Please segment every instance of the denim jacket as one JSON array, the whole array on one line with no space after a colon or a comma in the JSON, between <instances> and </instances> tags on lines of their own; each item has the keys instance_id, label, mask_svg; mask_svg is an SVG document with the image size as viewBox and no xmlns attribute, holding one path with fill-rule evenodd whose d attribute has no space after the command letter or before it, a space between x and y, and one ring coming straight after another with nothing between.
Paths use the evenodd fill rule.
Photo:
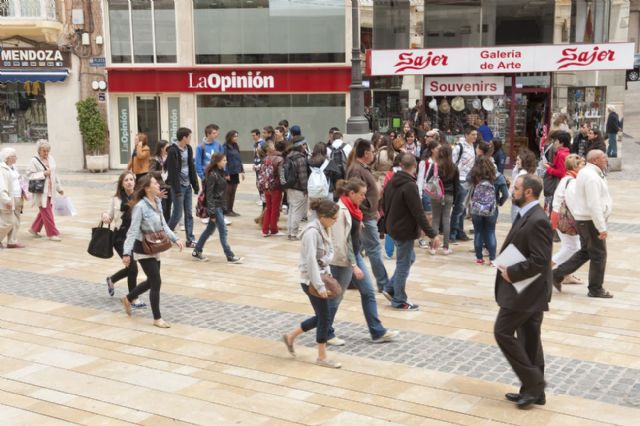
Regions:
<instances>
[{"instance_id":1,"label":"denim jacket","mask_svg":"<svg viewBox=\"0 0 640 426\"><path fill-rule=\"evenodd\" d=\"M178 239L174 233L169 228L164 219L162 211L162 204L160 198L156 198L156 202L158 210L154 209L148 199L145 197L136 204L132 210L131 224L127 233L127 237L124 246L124 255L131 255L136 241L142 241L144 233L157 232L164 230L168 237L172 242L176 242Z\"/></svg>"}]
</instances>

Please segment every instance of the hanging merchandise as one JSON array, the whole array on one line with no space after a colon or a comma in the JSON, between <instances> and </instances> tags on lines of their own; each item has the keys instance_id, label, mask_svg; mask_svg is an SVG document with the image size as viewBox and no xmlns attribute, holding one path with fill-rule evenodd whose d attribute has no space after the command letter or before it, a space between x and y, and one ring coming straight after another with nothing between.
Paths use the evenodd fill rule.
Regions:
<instances>
[{"instance_id":1,"label":"hanging merchandise","mask_svg":"<svg viewBox=\"0 0 640 426\"><path fill-rule=\"evenodd\" d=\"M433 99L429 102L429 108L433 110L433 111L437 111L437 102L435 98L431 98Z\"/></svg>"},{"instance_id":2,"label":"hanging merchandise","mask_svg":"<svg viewBox=\"0 0 640 426\"><path fill-rule=\"evenodd\" d=\"M476 98L472 100L472 105L475 110L480 110L481 108L481 101L477 96Z\"/></svg>"},{"instance_id":3,"label":"hanging merchandise","mask_svg":"<svg viewBox=\"0 0 640 426\"><path fill-rule=\"evenodd\" d=\"M452 106L453 110L459 112L465 109L465 105L464 98L458 96L453 99L451 103L451 108Z\"/></svg>"},{"instance_id":4,"label":"hanging merchandise","mask_svg":"<svg viewBox=\"0 0 640 426\"><path fill-rule=\"evenodd\" d=\"M494 103L492 98L484 98L482 102L482 105L485 110L490 112L493 111L494 107Z\"/></svg>"},{"instance_id":5,"label":"hanging merchandise","mask_svg":"<svg viewBox=\"0 0 640 426\"><path fill-rule=\"evenodd\" d=\"M450 111L450 105L446 97L440 102L439 111L444 114L448 114Z\"/></svg>"}]
</instances>

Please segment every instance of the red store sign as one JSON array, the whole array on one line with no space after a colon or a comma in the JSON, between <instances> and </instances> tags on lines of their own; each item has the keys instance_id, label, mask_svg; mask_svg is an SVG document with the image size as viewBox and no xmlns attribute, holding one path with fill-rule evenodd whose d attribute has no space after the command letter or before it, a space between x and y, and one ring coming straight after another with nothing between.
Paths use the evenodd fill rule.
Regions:
<instances>
[{"instance_id":1,"label":"red store sign","mask_svg":"<svg viewBox=\"0 0 640 426\"><path fill-rule=\"evenodd\" d=\"M224 68L127 68L113 67L108 69L109 91L117 93L179 93L183 92L206 93L325 93L329 92L348 93L351 82L351 67L296 67L280 68L260 67Z\"/></svg>"},{"instance_id":2,"label":"red store sign","mask_svg":"<svg viewBox=\"0 0 640 426\"><path fill-rule=\"evenodd\" d=\"M510 46L500 47L431 49L388 50L375 50L367 51L367 75L375 76L382 75L430 75L543 72L594 70L625 70L633 68L635 48L634 43L609 43L603 44L553 45Z\"/></svg>"}]
</instances>

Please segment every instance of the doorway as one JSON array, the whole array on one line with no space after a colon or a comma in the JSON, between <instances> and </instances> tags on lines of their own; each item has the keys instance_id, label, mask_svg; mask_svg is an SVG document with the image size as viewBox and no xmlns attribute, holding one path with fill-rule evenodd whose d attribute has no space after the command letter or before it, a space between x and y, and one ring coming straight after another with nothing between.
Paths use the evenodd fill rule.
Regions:
<instances>
[{"instance_id":1,"label":"doorway","mask_svg":"<svg viewBox=\"0 0 640 426\"><path fill-rule=\"evenodd\" d=\"M160 111L160 98L157 96L136 96L137 122L137 131L140 133L145 133L147 136L149 145L152 153L155 151L156 144L160 137L161 133L160 124L161 126Z\"/></svg>"}]
</instances>

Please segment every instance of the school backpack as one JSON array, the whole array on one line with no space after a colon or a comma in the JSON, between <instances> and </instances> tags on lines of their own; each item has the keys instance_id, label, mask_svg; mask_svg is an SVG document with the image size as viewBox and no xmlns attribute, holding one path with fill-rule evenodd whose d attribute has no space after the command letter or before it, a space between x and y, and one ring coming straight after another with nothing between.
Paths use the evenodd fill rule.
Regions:
<instances>
[{"instance_id":1,"label":"school backpack","mask_svg":"<svg viewBox=\"0 0 640 426\"><path fill-rule=\"evenodd\" d=\"M433 174L430 178L426 180L423 187L423 191L432 199L437 201L441 200L444 196L444 187L442 182L439 176L438 169L438 164L434 162L431 166L433 169Z\"/></svg>"},{"instance_id":2,"label":"school backpack","mask_svg":"<svg viewBox=\"0 0 640 426\"><path fill-rule=\"evenodd\" d=\"M485 216L485 217L492 216L495 212L497 207L495 189L494 184L488 180L484 180L475 186L471 197L470 208L472 215Z\"/></svg>"},{"instance_id":3,"label":"school backpack","mask_svg":"<svg viewBox=\"0 0 640 426\"><path fill-rule=\"evenodd\" d=\"M323 163L320 167L310 167L311 172L308 181L307 190L309 198L327 198L329 194L329 183L324 171L329 164L329 160L325 159Z\"/></svg>"},{"instance_id":4,"label":"school backpack","mask_svg":"<svg viewBox=\"0 0 640 426\"><path fill-rule=\"evenodd\" d=\"M294 188L298 181L297 174L297 168L295 163L295 159L291 156L287 156L282 163L282 167L280 175L280 181L282 189L289 189Z\"/></svg>"},{"instance_id":5,"label":"school backpack","mask_svg":"<svg viewBox=\"0 0 640 426\"><path fill-rule=\"evenodd\" d=\"M347 160L344 148L347 144L343 142L338 148L334 148L331 146L329 146L330 154L330 158L338 168L339 172L337 173L336 180L344 179L346 175L346 168Z\"/></svg>"},{"instance_id":6,"label":"school backpack","mask_svg":"<svg viewBox=\"0 0 640 426\"><path fill-rule=\"evenodd\" d=\"M278 183L276 179L276 173L274 169L274 165L271 157L266 157L264 161L261 165L259 169L258 176L258 187L260 192L270 191L279 187Z\"/></svg>"}]
</instances>

